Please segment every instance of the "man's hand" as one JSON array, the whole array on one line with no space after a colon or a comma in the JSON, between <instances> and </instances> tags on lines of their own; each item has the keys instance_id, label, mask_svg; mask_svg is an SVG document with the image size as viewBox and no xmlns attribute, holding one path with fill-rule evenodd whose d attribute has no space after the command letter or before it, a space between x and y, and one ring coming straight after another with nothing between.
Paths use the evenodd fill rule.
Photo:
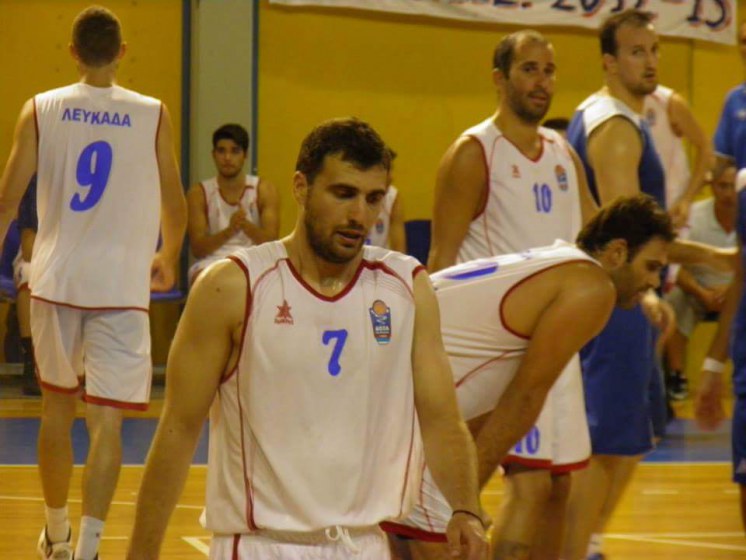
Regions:
<instances>
[{"instance_id":1,"label":"man's hand","mask_svg":"<svg viewBox=\"0 0 746 560\"><path fill-rule=\"evenodd\" d=\"M229 223L229 227L233 232L237 232L241 231L243 224L246 220L246 214L242 207L237 210L231 215Z\"/></svg>"},{"instance_id":2,"label":"man's hand","mask_svg":"<svg viewBox=\"0 0 746 560\"><path fill-rule=\"evenodd\" d=\"M669 213L675 229L677 230L686 226L688 222L691 205L691 200L687 197L682 197L670 208Z\"/></svg>"},{"instance_id":3,"label":"man's hand","mask_svg":"<svg viewBox=\"0 0 746 560\"><path fill-rule=\"evenodd\" d=\"M659 351L673 333L676 326L675 316L675 312L672 306L667 302L661 299L651 290L643 299L641 303L643 312L647 318L661 333L657 345Z\"/></svg>"},{"instance_id":4,"label":"man's hand","mask_svg":"<svg viewBox=\"0 0 746 560\"><path fill-rule=\"evenodd\" d=\"M722 404L723 385L722 374L706 370L701 371L701 380L699 390L695 399L695 417L700 428L707 430L713 430L717 428L726 416Z\"/></svg>"},{"instance_id":5,"label":"man's hand","mask_svg":"<svg viewBox=\"0 0 746 560\"><path fill-rule=\"evenodd\" d=\"M482 560L486 559L489 548L482 521L475 515L463 512L455 512L452 516L449 522L446 531L450 557L459 558L466 560Z\"/></svg>"},{"instance_id":6,"label":"man's hand","mask_svg":"<svg viewBox=\"0 0 746 560\"><path fill-rule=\"evenodd\" d=\"M156 253L151 264L151 291L162 292L170 290L175 285L175 263L168 262L160 253Z\"/></svg>"}]
</instances>

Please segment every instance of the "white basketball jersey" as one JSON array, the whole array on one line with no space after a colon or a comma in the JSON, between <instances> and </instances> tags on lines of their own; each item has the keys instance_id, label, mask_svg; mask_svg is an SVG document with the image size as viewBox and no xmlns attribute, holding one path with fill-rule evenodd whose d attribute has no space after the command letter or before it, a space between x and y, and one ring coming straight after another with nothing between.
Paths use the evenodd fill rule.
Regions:
<instances>
[{"instance_id":1,"label":"white basketball jersey","mask_svg":"<svg viewBox=\"0 0 746 560\"><path fill-rule=\"evenodd\" d=\"M659 85L653 93L645 97L643 113L650 128L655 146L665 171L666 200L669 205L675 203L686 190L691 176L687 156L682 138L676 134L671 125L669 117L669 103L673 93L672 89Z\"/></svg>"},{"instance_id":2,"label":"white basketball jersey","mask_svg":"<svg viewBox=\"0 0 746 560\"><path fill-rule=\"evenodd\" d=\"M149 308L150 267L158 241L160 212L160 181L156 150L156 141L161 111L160 101L120 87L98 88L79 83L37 95L34 100L38 139L38 211L39 227L34 247L30 283L33 297L85 308Z\"/></svg>"},{"instance_id":3,"label":"white basketball jersey","mask_svg":"<svg viewBox=\"0 0 746 560\"><path fill-rule=\"evenodd\" d=\"M229 226L231 216L240 208L244 210L247 220L256 225L260 226L260 217L257 203L258 199L258 193L259 177L247 174L245 178L246 184L245 189L237 204L230 204L225 200L220 191L217 178L213 177L201 183L205 200L208 225L210 234L218 233ZM254 246L254 241L241 230L232 236L227 242L209 256L214 257L224 257L229 255L239 248Z\"/></svg>"},{"instance_id":4,"label":"white basketball jersey","mask_svg":"<svg viewBox=\"0 0 746 560\"><path fill-rule=\"evenodd\" d=\"M558 240L554 245L528 250L521 253L474 260L442 270L431 276L440 306L442 336L453 372L461 413L467 421L494 409L501 395L513 377L524 355L529 339L510 330L503 320L502 306L504 298L516 286L533 275L553 267L576 261L597 262L570 243Z\"/></svg>"},{"instance_id":5,"label":"white basketball jersey","mask_svg":"<svg viewBox=\"0 0 746 560\"><path fill-rule=\"evenodd\" d=\"M465 262L473 259L517 252L526 248L545 245L555 238L573 242L582 222L576 170L566 142L556 131L539 127L543 150L536 160L529 159L503 135L491 118L463 132L478 140L483 150L488 174L487 197L485 205L474 218L458 253L457 262Z\"/></svg>"},{"instance_id":6,"label":"white basketball jersey","mask_svg":"<svg viewBox=\"0 0 746 560\"><path fill-rule=\"evenodd\" d=\"M370 245L387 248L389 247L390 219L393 206L398 194L397 188L390 184L383 201L382 209L374 225L368 233L365 243Z\"/></svg>"},{"instance_id":7,"label":"white basketball jersey","mask_svg":"<svg viewBox=\"0 0 746 560\"><path fill-rule=\"evenodd\" d=\"M220 534L245 533L260 528L285 531L313 531L332 526L367 526L406 514L413 505L422 468L422 446L415 408L411 361L415 311L413 296L413 276L424 269L414 258L379 248L365 247L358 272L346 289L335 297L325 297L306 284L290 262L283 244L279 241L239 250L231 257L246 271L249 287L245 325L238 364L221 385L210 424L206 517L206 528Z\"/></svg>"}]
</instances>

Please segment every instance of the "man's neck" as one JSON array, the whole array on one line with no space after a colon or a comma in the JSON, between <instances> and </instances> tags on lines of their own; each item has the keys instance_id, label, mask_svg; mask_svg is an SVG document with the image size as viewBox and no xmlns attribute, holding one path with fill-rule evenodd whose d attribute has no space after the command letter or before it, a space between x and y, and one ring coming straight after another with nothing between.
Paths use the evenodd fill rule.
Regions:
<instances>
[{"instance_id":1,"label":"man's neck","mask_svg":"<svg viewBox=\"0 0 746 560\"><path fill-rule=\"evenodd\" d=\"M116 65L108 65L101 67L94 67L80 66L81 82L92 87L105 88L111 87L115 84L116 76Z\"/></svg>"},{"instance_id":2,"label":"man's neck","mask_svg":"<svg viewBox=\"0 0 746 560\"><path fill-rule=\"evenodd\" d=\"M609 79L605 88L602 89L601 92L621 101L638 114L642 114L643 112L645 96L641 96L634 94L617 82Z\"/></svg>"},{"instance_id":3,"label":"man's neck","mask_svg":"<svg viewBox=\"0 0 746 560\"><path fill-rule=\"evenodd\" d=\"M538 132L538 124L527 123L521 119L512 111L504 107L499 107L493 119L493 121L507 139L511 142L527 157L531 159L535 159L542 153L542 143L541 138Z\"/></svg>"},{"instance_id":4,"label":"man's neck","mask_svg":"<svg viewBox=\"0 0 746 560\"><path fill-rule=\"evenodd\" d=\"M325 296L330 297L336 296L345 289L356 273L362 259L362 251L352 260L342 264L329 262L318 255L310 245L306 237L298 226L294 231L283 240L290 262L304 281L314 289Z\"/></svg>"},{"instance_id":5,"label":"man's neck","mask_svg":"<svg viewBox=\"0 0 746 560\"><path fill-rule=\"evenodd\" d=\"M246 186L245 176L242 172L232 177L226 177L220 174L217 175L217 182L220 189L225 192L229 192L233 193L238 192L242 192Z\"/></svg>"}]
</instances>

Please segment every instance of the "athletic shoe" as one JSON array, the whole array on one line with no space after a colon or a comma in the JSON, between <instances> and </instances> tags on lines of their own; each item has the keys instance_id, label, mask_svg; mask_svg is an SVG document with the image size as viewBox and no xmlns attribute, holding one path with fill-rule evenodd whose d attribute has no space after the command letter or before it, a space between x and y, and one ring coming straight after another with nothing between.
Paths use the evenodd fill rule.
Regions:
<instances>
[{"instance_id":1,"label":"athletic shoe","mask_svg":"<svg viewBox=\"0 0 746 560\"><path fill-rule=\"evenodd\" d=\"M667 392L669 399L679 401L686 399L689 395L688 390L688 382L681 372L673 372L671 376L669 377L667 385Z\"/></svg>"},{"instance_id":2,"label":"athletic shoe","mask_svg":"<svg viewBox=\"0 0 746 560\"><path fill-rule=\"evenodd\" d=\"M69 532L67 540L62 542L54 543L49 542L47 535L46 526L45 526L41 533L37 546L37 553L39 558L43 560L73 560L73 554L74 550L71 544L71 531Z\"/></svg>"}]
</instances>

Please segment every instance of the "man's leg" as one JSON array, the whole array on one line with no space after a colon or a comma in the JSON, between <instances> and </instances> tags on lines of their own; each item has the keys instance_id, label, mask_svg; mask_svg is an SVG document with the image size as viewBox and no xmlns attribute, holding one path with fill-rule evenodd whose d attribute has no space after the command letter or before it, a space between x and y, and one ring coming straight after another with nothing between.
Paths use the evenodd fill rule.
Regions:
<instances>
[{"instance_id":1,"label":"man's leg","mask_svg":"<svg viewBox=\"0 0 746 560\"><path fill-rule=\"evenodd\" d=\"M37 445L40 478L44 498L46 523L45 530L46 539L42 538L39 549L43 557L51 557L52 553L51 545L57 543L66 543L70 536L70 526L67 509L69 486L73 465L73 455L71 435L72 424L75 416L76 394L54 392L44 389L42 399L42 413ZM66 545L60 545L64 550Z\"/></svg>"},{"instance_id":2,"label":"man's leg","mask_svg":"<svg viewBox=\"0 0 746 560\"><path fill-rule=\"evenodd\" d=\"M117 483L121 467L121 428L123 413L121 409L87 403L86 422L90 440L90 446L82 481L82 493L83 499L81 528L76 550L76 559L81 560L92 560L97 552L102 530Z\"/></svg>"},{"instance_id":3,"label":"man's leg","mask_svg":"<svg viewBox=\"0 0 746 560\"><path fill-rule=\"evenodd\" d=\"M507 558L513 560L528 559L537 534L537 529L551 496L551 472L545 469L534 469L518 465L509 465L505 479L505 499L493 535L493 560Z\"/></svg>"},{"instance_id":4,"label":"man's leg","mask_svg":"<svg viewBox=\"0 0 746 560\"><path fill-rule=\"evenodd\" d=\"M561 548L565 525L567 505L571 487L571 477L570 473L551 474L551 491L537 530L537 537L531 552L531 560L555 560L560 557Z\"/></svg>"}]
</instances>

